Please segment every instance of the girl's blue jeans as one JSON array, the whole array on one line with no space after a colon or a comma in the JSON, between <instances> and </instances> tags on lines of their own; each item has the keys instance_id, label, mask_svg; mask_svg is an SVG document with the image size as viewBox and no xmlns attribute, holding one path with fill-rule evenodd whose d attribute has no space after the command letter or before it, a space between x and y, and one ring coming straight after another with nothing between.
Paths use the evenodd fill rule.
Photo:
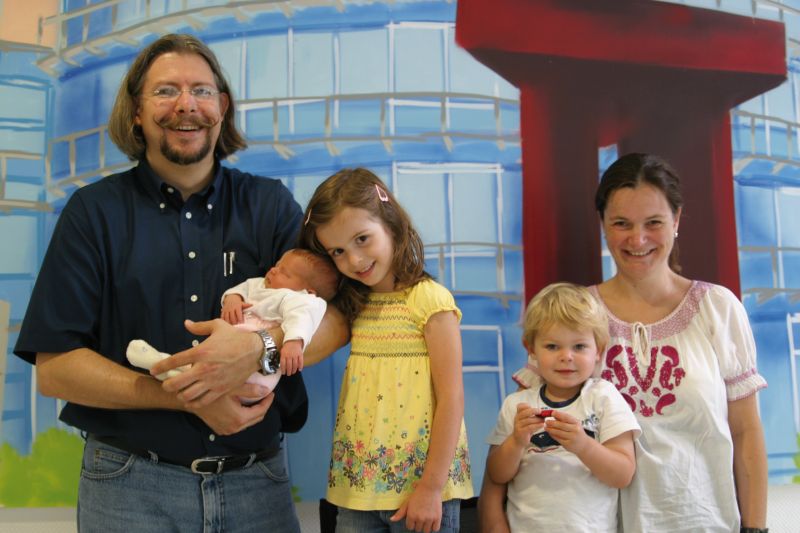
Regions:
<instances>
[{"instance_id":1,"label":"girl's blue jeans","mask_svg":"<svg viewBox=\"0 0 800 533\"><path fill-rule=\"evenodd\" d=\"M406 533L412 531L405 527L405 519L393 523L389 519L397 511L360 511L339 507L336 523L336 533ZM454 499L442 502L442 519L439 533L458 533L460 526L460 508L461 500Z\"/></svg>"}]
</instances>

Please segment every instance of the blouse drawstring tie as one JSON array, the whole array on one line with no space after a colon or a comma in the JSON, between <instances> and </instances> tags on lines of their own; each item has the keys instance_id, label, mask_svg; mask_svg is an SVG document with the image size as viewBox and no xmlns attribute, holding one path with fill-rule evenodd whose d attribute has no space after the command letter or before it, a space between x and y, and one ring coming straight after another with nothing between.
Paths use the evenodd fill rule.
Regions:
<instances>
[{"instance_id":1,"label":"blouse drawstring tie","mask_svg":"<svg viewBox=\"0 0 800 533\"><path fill-rule=\"evenodd\" d=\"M631 329L632 349L634 352L640 365L645 366L649 364L650 341L650 337L647 326L639 322L632 323Z\"/></svg>"}]
</instances>

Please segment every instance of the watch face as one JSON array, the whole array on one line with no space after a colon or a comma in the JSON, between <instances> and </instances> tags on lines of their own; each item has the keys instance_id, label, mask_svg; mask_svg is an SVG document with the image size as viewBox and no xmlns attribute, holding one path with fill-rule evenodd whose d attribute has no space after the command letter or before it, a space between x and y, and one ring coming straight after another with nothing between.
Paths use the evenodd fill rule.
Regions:
<instances>
[{"instance_id":1,"label":"watch face","mask_svg":"<svg viewBox=\"0 0 800 533\"><path fill-rule=\"evenodd\" d=\"M278 350L274 349L267 351L261 360L262 372L263 374L268 375L273 374L278 372L280 368L280 358Z\"/></svg>"}]
</instances>

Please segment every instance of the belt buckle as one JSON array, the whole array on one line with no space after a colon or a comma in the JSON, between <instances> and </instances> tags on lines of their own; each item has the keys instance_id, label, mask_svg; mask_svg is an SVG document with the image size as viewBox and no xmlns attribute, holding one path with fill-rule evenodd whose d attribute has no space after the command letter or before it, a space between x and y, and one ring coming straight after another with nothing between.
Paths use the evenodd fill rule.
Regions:
<instances>
[{"instance_id":1,"label":"belt buckle","mask_svg":"<svg viewBox=\"0 0 800 533\"><path fill-rule=\"evenodd\" d=\"M209 473L219 474L223 471L225 462L227 458L223 456L217 456L215 457L206 457L200 458L195 460L191 462L190 468L193 473L200 474L211 474ZM205 463L216 463L216 471L209 472L198 470Z\"/></svg>"}]
</instances>

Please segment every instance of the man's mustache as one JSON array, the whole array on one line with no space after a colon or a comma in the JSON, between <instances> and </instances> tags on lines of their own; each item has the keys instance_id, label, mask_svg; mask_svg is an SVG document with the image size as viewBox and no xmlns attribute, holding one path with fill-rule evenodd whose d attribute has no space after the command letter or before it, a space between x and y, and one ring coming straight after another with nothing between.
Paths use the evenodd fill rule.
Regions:
<instances>
[{"instance_id":1,"label":"man's mustache","mask_svg":"<svg viewBox=\"0 0 800 533\"><path fill-rule=\"evenodd\" d=\"M159 127L171 129L177 129L181 127L189 126L209 129L217 125L220 121L220 117L213 118L209 118L202 116L194 116L190 117L166 117L160 120L154 120Z\"/></svg>"}]
</instances>

